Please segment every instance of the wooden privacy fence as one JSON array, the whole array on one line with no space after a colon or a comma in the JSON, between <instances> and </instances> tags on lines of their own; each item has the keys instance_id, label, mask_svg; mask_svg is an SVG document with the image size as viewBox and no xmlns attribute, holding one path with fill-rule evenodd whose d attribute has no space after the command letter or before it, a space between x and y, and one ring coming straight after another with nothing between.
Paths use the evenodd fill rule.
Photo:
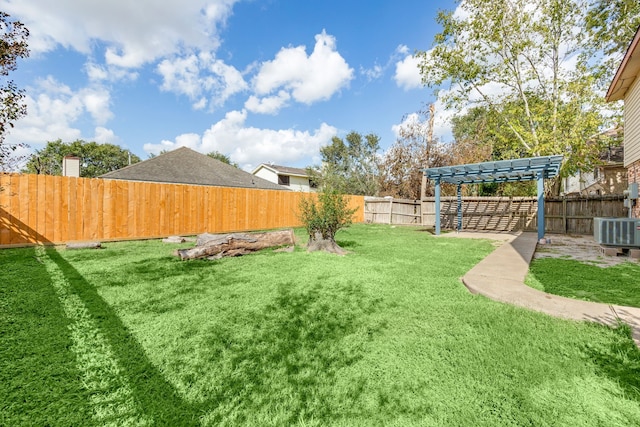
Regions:
<instances>
[{"instance_id":1,"label":"wooden privacy fence","mask_svg":"<svg viewBox=\"0 0 640 427\"><path fill-rule=\"evenodd\" d=\"M545 227L548 232L555 233L593 235L594 217L624 217L628 216L628 209L624 207L624 195L602 195L600 196L568 197L561 197L545 198Z\"/></svg>"},{"instance_id":2,"label":"wooden privacy fence","mask_svg":"<svg viewBox=\"0 0 640 427\"><path fill-rule=\"evenodd\" d=\"M213 233L257 230L300 226L297 211L301 197L308 197L308 193L285 191L172 184L36 175L2 174L0 178L0 246L20 246L43 243L63 243L76 241L157 238L172 235L190 235L205 232ZM350 208L357 208L353 222L364 222L364 198L360 196L349 196Z\"/></svg>"},{"instance_id":3,"label":"wooden privacy fence","mask_svg":"<svg viewBox=\"0 0 640 427\"><path fill-rule=\"evenodd\" d=\"M537 230L537 198L531 197L463 197L462 209L463 229L477 231L513 231L517 230L532 231ZM593 217L625 217L629 213L623 205L624 197L620 195L606 195L604 196L554 197L545 199L545 231L549 233L580 234L588 235L593 234ZM431 197L420 201L377 198L365 198L365 221L374 223L397 224L417 224L432 228L435 224L435 198ZM455 229L457 225L457 197L441 197L441 226L445 229Z\"/></svg>"},{"instance_id":4,"label":"wooden privacy fence","mask_svg":"<svg viewBox=\"0 0 640 427\"><path fill-rule=\"evenodd\" d=\"M388 198L365 197L365 209L364 216L365 222L372 223L399 224L421 224L420 202L416 200L412 200Z\"/></svg>"}]
</instances>

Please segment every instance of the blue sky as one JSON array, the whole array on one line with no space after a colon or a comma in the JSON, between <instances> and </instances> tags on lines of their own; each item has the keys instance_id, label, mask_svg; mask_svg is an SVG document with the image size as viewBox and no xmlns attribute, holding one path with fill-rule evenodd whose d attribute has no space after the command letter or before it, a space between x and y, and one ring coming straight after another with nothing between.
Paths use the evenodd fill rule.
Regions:
<instances>
[{"instance_id":1,"label":"blue sky","mask_svg":"<svg viewBox=\"0 0 640 427\"><path fill-rule=\"evenodd\" d=\"M403 0L399 1L171 0L0 0L0 9L26 24L30 31L31 58L20 62L12 77L27 93L28 115L20 120L7 138L10 142L27 142L33 150L44 147L46 141L83 139L119 144L144 159L161 150L185 145L202 152L220 151L248 170L264 162L301 167L319 163L319 147L330 143L332 136L344 136L350 131L379 134L383 150L395 141L394 127L402 123L403 117L434 101L432 90L421 86L413 51L429 49L438 27L435 21L437 10L454 8L454 1ZM450 138L443 111L437 111L436 133L445 141Z\"/></svg>"}]
</instances>

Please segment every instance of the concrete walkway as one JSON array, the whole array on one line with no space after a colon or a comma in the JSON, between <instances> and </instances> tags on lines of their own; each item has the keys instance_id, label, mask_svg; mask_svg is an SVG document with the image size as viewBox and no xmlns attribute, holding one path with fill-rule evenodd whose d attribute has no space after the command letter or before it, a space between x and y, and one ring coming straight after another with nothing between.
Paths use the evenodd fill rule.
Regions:
<instances>
[{"instance_id":1,"label":"concrete walkway","mask_svg":"<svg viewBox=\"0 0 640 427\"><path fill-rule=\"evenodd\" d=\"M631 325L633 340L640 348L640 308L636 308L583 301L548 294L532 288L523 283L528 271L530 262L536 249L538 235L528 232L517 235L512 234L456 233L456 237L475 237L504 240L503 244L469 271L461 280L471 293L483 295L494 300L526 308L562 318L581 321L593 321L614 327L619 320ZM452 232L446 236L453 236Z\"/></svg>"}]
</instances>

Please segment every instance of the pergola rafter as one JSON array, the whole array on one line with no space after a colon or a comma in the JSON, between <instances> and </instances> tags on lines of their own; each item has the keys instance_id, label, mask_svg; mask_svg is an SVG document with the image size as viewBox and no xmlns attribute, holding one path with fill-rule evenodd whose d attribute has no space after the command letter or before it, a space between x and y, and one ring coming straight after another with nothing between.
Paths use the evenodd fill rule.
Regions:
<instances>
[{"instance_id":1,"label":"pergola rafter","mask_svg":"<svg viewBox=\"0 0 640 427\"><path fill-rule=\"evenodd\" d=\"M461 185L466 184L512 182L537 180L538 206L538 239L544 238L544 179L552 178L558 175L563 158L563 155L546 156L460 165L425 169L423 170L425 177L435 182L436 214L436 234L440 234L440 183L449 183L457 185L458 206L457 205L458 229L461 229Z\"/></svg>"}]
</instances>

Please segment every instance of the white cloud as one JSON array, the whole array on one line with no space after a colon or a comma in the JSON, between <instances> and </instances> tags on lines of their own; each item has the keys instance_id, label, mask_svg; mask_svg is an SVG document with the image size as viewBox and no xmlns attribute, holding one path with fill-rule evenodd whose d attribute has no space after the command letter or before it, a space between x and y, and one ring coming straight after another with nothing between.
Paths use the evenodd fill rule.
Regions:
<instances>
[{"instance_id":1,"label":"white cloud","mask_svg":"<svg viewBox=\"0 0 640 427\"><path fill-rule=\"evenodd\" d=\"M277 95L263 98L259 98L253 95L245 102L245 108L253 113L268 114L276 114L279 110L285 106L290 99L290 94L282 89Z\"/></svg>"},{"instance_id":2,"label":"white cloud","mask_svg":"<svg viewBox=\"0 0 640 427\"><path fill-rule=\"evenodd\" d=\"M368 81L372 81L378 79L384 75L385 68L379 64L375 64L372 68L365 68L361 67L360 72L360 73L366 77Z\"/></svg>"},{"instance_id":3,"label":"white cloud","mask_svg":"<svg viewBox=\"0 0 640 427\"><path fill-rule=\"evenodd\" d=\"M366 77L369 82L380 79L386 74L387 70L397 63L400 59L406 57L409 53L409 48L405 45L399 45L395 50L389 57L385 64L381 65L376 62L371 68L360 67L360 74Z\"/></svg>"},{"instance_id":4,"label":"white cloud","mask_svg":"<svg viewBox=\"0 0 640 427\"><path fill-rule=\"evenodd\" d=\"M261 96L268 95L277 91L286 90L294 100L307 104L330 99L337 92L348 85L353 77L353 70L337 51L335 38L324 31L315 36L316 43L311 54L307 55L305 46L282 48L273 60L262 63L258 72L253 81L253 86L257 95Z\"/></svg>"},{"instance_id":5,"label":"white cloud","mask_svg":"<svg viewBox=\"0 0 640 427\"><path fill-rule=\"evenodd\" d=\"M193 54L183 58L176 58L172 60L166 59L161 62L157 67L157 72L163 76L163 82L161 88L163 90L183 94L191 98L195 98L201 91L201 84L199 77L200 67L197 55Z\"/></svg>"},{"instance_id":6,"label":"white cloud","mask_svg":"<svg viewBox=\"0 0 640 427\"><path fill-rule=\"evenodd\" d=\"M396 53L404 56L408 55L410 51L407 45L399 45L396 49Z\"/></svg>"},{"instance_id":7,"label":"white cloud","mask_svg":"<svg viewBox=\"0 0 640 427\"><path fill-rule=\"evenodd\" d=\"M90 113L97 124L104 124L114 116L110 109L110 94L105 88L96 88L94 89L82 89L77 96L81 96L81 101L86 111Z\"/></svg>"},{"instance_id":8,"label":"white cloud","mask_svg":"<svg viewBox=\"0 0 640 427\"><path fill-rule=\"evenodd\" d=\"M394 79L397 85L405 90L415 89L422 87L422 79L419 68L420 59L412 55L407 55L403 60L396 63L396 69Z\"/></svg>"},{"instance_id":9,"label":"white cloud","mask_svg":"<svg viewBox=\"0 0 640 427\"><path fill-rule=\"evenodd\" d=\"M193 109L196 110L202 110L206 107L208 102L206 98L205 97L201 97L199 100L192 104Z\"/></svg>"},{"instance_id":10,"label":"white cloud","mask_svg":"<svg viewBox=\"0 0 640 427\"><path fill-rule=\"evenodd\" d=\"M95 132L94 136L92 140L100 144L108 143L113 144L118 144L119 139L112 130L99 126L95 128Z\"/></svg>"},{"instance_id":11,"label":"white cloud","mask_svg":"<svg viewBox=\"0 0 640 427\"><path fill-rule=\"evenodd\" d=\"M187 134L182 134L177 137L175 142L176 146L180 147L185 146L193 149L197 149L201 143L201 138L199 134L193 133L185 133Z\"/></svg>"},{"instance_id":12,"label":"white cloud","mask_svg":"<svg viewBox=\"0 0 640 427\"><path fill-rule=\"evenodd\" d=\"M64 141L72 141L78 139L91 139L91 135L86 135L78 128L73 125L87 116L97 125L95 129L95 138L103 142L108 142L117 140L112 131L108 130L102 126L113 116L110 107L110 95L107 90L99 86L82 88L75 91L51 77L38 81L36 86L27 88L27 94L25 98L28 114L16 122L15 126L7 136L7 140L11 143L24 142L37 148L49 141L60 139Z\"/></svg>"},{"instance_id":13,"label":"white cloud","mask_svg":"<svg viewBox=\"0 0 640 427\"><path fill-rule=\"evenodd\" d=\"M215 50L219 45L218 28L224 24L237 0L185 0L178 2L171 0L122 0L100 1L74 0L4 0L3 11L21 20L30 30L29 46L34 54L50 51L60 46L88 54L98 47L103 49L107 64L127 68L138 67L146 63L179 51L184 47L190 47L207 50Z\"/></svg>"},{"instance_id":14,"label":"white cloud","mask_svg":"<svg viewBox=\"0 0 640 427\"><path fill-rule=\"evenodd\" d=\"M85 66L85 71L88 77L91 82L100 83L106 81L113 82L122 80L127 81L133 81L137 79L138 73L127 69L111 65L107 66L100 65L93 62L88 62Z\"/></svg>"},{"instance_id":15,"label":"white cloud","mask_svg":"<svg viewBox=\"0 0 640 427\"><path fill-rule=\"evenodd\" d=\"M246 127L247 110L233 111L226 114L225 118L214 124L200 136L196 134L186 134L180 135L173 141L164 140L157 144L144 144L144 150L149 153L157 153L164 149L171 150L181 146L187 146L200 152L205 153L217 151L230 156L231 160L240 164L243 169L250 170L262 162L271 162L283 164L289 164L310 159L317 154L321 146L329 144L338 131L335 127L322 123L319 128L312 132L289 129L276 130L251 127Z\"/></svg>"},{"instance_id":16,"label":"white cloud","mask_svg":"<svg viewBox=\"0 0 640 427\"><path fill-rule=\"evenodd\" d=\"M193 102L193 108L198 110L203 109L208 105L212 107L221 106L228 98L237 93L248 89L248 85L239 71L235 68L217 59L212 53L202 52L198 54L191 54L187 56L162 60L157 67L157 72L164 78L160 89L189 97Z\"/></svg>"}]
</instances>

